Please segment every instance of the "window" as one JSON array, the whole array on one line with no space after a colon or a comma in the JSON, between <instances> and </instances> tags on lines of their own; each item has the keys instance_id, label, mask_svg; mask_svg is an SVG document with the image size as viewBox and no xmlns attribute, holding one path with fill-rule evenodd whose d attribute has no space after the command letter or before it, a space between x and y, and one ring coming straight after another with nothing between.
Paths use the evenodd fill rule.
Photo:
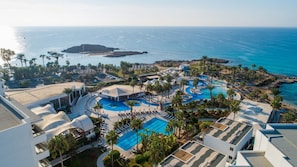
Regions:
<instances>
[{"instance_id":1,"label":"window","mask_svg":"<svg viewBox=\"0 0 297 167\"><path fill-rule=\"evenodd\" d=\"M230 151L233 151L235 149L232 147L230 147Z\"/></svg>"}]
</instances>

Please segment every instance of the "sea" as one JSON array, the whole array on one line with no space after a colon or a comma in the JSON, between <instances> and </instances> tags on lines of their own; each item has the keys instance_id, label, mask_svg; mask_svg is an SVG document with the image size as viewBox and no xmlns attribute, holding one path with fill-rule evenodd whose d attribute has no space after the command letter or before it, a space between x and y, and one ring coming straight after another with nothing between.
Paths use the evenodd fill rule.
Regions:
<instances>
[{"instance_id":1,"label":"sea","mask_svg":"<svg viewBox=\"0 0 297 167\"><path fill-rule=\"evenodd\" d=\"M254 64L257 66L262 66L271 73L297 77L297 28L263 28L241 27L2 27L0 30L0 47L13 49L17 53L24 53L27 59L37 58L37 63L42 64L42 60L38 55L45 54L49 51L54 51L59 52L70 47L85 44L98 44L110 47L118 48L128 51L147 51L149 54L112 58L101 55L92 56L81 54L71 54L65 53L63 57L59 59L59 64L65 64L66 60L70 61L70 65L83 64L98 64L98 63L119 65L121 61L125 61L135 63L152 63L159 60L186 60L199 59L204 56L226 59L230 61L229 65L240 65L250 67ZM281 86L281 94L286 102L297 106L297 84L290 84ZM14 58L11 64L20 66L20 62Z\"/></svg>"}]
</instances>

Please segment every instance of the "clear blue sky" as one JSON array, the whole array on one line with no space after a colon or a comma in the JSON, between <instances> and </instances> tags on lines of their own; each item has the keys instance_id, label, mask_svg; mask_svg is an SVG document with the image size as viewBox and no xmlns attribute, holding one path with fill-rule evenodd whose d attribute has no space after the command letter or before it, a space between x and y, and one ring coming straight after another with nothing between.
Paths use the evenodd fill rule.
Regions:
<instances>
[{"instance_id":1,"label":"clear blue sky","mask_svg":"<svg viewBox=\"0 0 297 167\"><path fill-rule=\"evenodd\" d=\"M242 26L279 27L297 27L297 0L0 0L0 25L11 26Z\"/></svg>"}]
</instances>

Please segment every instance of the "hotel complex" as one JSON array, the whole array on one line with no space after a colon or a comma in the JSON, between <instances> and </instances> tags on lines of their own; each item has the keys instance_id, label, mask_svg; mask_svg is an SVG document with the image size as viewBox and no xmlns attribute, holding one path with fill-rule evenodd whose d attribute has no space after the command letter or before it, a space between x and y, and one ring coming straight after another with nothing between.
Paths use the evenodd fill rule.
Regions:
<instances>
[{"instance_id":1,"label":"hotel complex","mask_svg":"<svg viewBox=\"0 0 297 167\"><path fill-rule=\"evenodd\" d=\"M1 166L15 166L46 167L51 166L48 160L46 159L49 155L49 151L47 148L47 138L45 132L38 128L35 124L37 122L41 119L25 107L22 107L22 105L15 101L6 99L2 96L0 96L0 143L1 147L0 154L0 162Z\"/></svg>"}]
</instances>

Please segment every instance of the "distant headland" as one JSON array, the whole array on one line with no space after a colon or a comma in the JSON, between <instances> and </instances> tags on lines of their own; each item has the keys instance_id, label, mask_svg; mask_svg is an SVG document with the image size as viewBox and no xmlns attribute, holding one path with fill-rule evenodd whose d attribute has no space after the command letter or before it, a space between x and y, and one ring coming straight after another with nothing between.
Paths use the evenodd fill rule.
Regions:
<instances>
[{"instance_id":1,"label":"distant headland","mask_svg":"<svg viewBox=\"0 0 297 167\"><path fill-rule=\"evenodd\" d=\"M62 52L69 53L77 53L93 55L103 55L107 57L120 57L134 55L145 54L149 52L145 51L141 52L137 51L118 51L121 49L117 48L107 47L102 45L86 44L81 44L83 45L75 46L71 47L62 51Z\"/></svg>"}]
</instances>

